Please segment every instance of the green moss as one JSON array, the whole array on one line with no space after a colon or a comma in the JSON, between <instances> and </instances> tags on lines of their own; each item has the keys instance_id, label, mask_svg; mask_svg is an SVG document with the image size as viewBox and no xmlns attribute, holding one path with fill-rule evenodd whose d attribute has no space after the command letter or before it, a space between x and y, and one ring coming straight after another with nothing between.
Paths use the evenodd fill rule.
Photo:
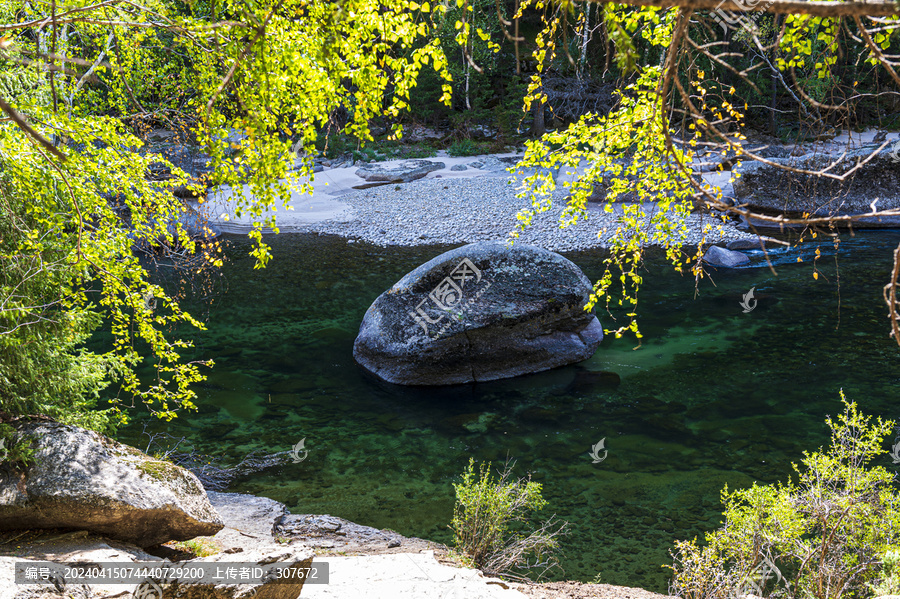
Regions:
<instances>
[{"instance_id":1,"label":"green moss","mask_svg":"<svg viewBox=\"0 0 900 599\"><path fill-rule=\"evenodd\" d=\"M198 537L185 541L170 542L166 545L177 550L183 551L190 554L194 557L206 557L220 553L222 549L218 542L211 537Z\"/></svg>"},{"instance_id":2,"label":"green moss","mask_svg":"<svg viewBox=\"0 0 900 599\"><path fill-rule=\"evenodd\" d=\"M146 460L136 464L136 468L143 473L157 480L165 482L172 482L182 479L182 473L180 468L169 462L158 460Z\"/></svg>"},{"instance_id":3,"label":"green moss","mask_svg":"<svg viewBox=\"0 0 900 599\"><path fill-rule=\"evenodd\" d=\"M138 457L144 457L146 454L133 447L110 440L111 443L104 442L104 445L107 445L114 454L120 457L127 457L131 456Z\"/></svg>"}]
</instances>

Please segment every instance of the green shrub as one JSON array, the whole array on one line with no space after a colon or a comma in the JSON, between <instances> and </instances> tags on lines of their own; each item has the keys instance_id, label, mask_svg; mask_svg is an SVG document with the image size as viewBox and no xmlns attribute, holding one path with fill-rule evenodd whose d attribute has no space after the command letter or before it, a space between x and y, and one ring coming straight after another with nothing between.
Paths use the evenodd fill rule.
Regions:
<instances>
[{"instance_id":1,"label":"green shrub","mask_svg":"<svg viewBox=\"0 0 900 599\"><path fill-rule=\"evenodd\" d=\"M484 153L484 149L481 144L469 139L465 139L452 143L447 149L447 151L450 156L459 157L474 156Z\"/></svg>"},{"instance_id":2,"label":"green shrub","mask_svg":"<svg viewBox=\"0 0 900 599\"><path fill-rule=\"evenodd\" d=\"M428 143L422 143L417 145L404 148L401 152L402 157L411 159L428 158L436 156L437 151L433 146Z\"/></svg>"},{"instance_id":3,"label":"green shrub","mask_svg":"<svg viewBox=\"0 0 900 599\"><path fill-rule=\"evenodd\" d=\"M509 140L518 138L520 134L519 130L525 116L522 99L526 95L527 85L524 81L514 78L509 78L505 84L505 89L500 102L493 110L493 121L498 129L500 138Z\"/></svg>"},{"instance_id":4,"label":"green shrub","mask_svg":"<svg viewBox=\"0 0 900 599\"><path fill-rule=\"evenodd\" d=\"M825 420L832 431L829 451L805 452L800 466L794 465L798 480L730 492L723 490L725 525L706 537L707 544L701 547L696 540L676 542L670 594L687 599L731 599L748 594L784 598L836 599L840 597L869 596L874 585L880 588L896 588L897 572L895 552L900 540L900 496L892 485L892 475L883 467L870 464L875 458L886 453L881 444L894 423L865 416L841 394L844 410L836 420Z\"/></svg>"},{"instance_id":5,"label":"green shrub","mask_svg":"<svg viewBox=\"0 0 900 599\"><path fill-rule=\"evenodd\" d=\"M896 595L900 594L900 549L893 549L885 552L881 557L882 569L877 582L871 586L876 596Z\"/></svg>"},{"instance_id":6,"label":"green shrub","mask_svg":"<svg viewBox=\"0 0 900 599\"><path fill-rule=\"evenodd\" d=\"M36 450L31 446L32 442L32 438L26 435L22 435L17 432L15 428L7 424L0 424L0 464L9 464L15 467L27 467L33 460Z\"/></svg>"},{"instance_id":7,"label":"green shrub","mask_svg":"<svg viewBox=\"0 0 900 599\"><path fill-rule=\"evenodd\" d=\"M534 530L528 530L528 513L541 509L547 504L541 495L541 485L526 478L511 480L511 464L507 464L496 480L490 474L490 463L482 463L476 479L474 459L471 459L460 484L454 484L456 503L451 527L454 532L456 548L464 562L489 574L523 580L529 579L523 572L539 569L542 573L558 564L553 552L558 548L557 537L564 532L567 523L554 521L553 517Z\"/></svg>"},{"instance_id":8,"label":"green shrub","mask_svg":"<svg viewBox=\"0 0 900 599\"><path fill-rule=\"evenodd\" d=\"M373 148L367 147L363 147L358 150L352 150L352 156L353 160L361 160L365 162L369 162L373 160L378 161L383 161L388 157Z\"/></svg>"},{"instance_id":9,"label":"green shrub","mask_svg":"<svg viewBox=\"0 0 900 599\"><path fill-rule=\"evenodd\" d=\"M327 158L332 159L348 154L356 149L358 145L358 141L342 133L338 133L321 131L318 136L316 143L316 149Z\"/></svg>"},{"instance_id":10,"label":"green shrub","mask_svg":"<svg viewBox=\"0 0 900 599\"><path fill-rule=\"evenodd\" d=\"M117 421L112 410L96 410L98 395L115 373L109 359L84 349L83 344L100 324L101 317L89 307L66 305L66 280L82 269L72 257L76 241L62 233L47 234L37 243L29 236L47 224L34 215L39 214L32 206L34 195L19 192L7 168L0 176L0 297L6 300L0 313L0 421L19 415L45 415L62 422L105 432L113 430ZM11 437L5 447L12 452Z\"/></svg>"}]
</instances>

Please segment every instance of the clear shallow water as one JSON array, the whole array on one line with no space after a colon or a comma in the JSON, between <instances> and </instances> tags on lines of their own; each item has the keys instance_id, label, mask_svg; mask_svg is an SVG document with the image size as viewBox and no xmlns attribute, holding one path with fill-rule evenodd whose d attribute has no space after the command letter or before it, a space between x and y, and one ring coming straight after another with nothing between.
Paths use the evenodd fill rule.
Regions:
<instances>
[{"instance_id":1,"label":"clear shallow water","mask_svg":"<svg viewBox=\"0 0 900 599\"><path fill-rule=\"evenodd\" d=\"M581 364L506 381L437 389L396 387L371 378L355 364L350 351L363 314L373 300L408 271L450 247L379 248L328 237L284 235L271 239L275 258L266 270L253 270L243 239L231 239L230 261L215 286L213 304L193 307L195 315L208 317L209 331L194 334L198 356L217 362L206 383L198 388L201 411L167 423L152 422L147 429L187 437L198 451L233 461L251 450L284 451L304 437L309 454L305 461L240 480L231 490L267 496L285 503L296 513L327 513L406 534L448 543L454 496L452 486L470 460L516 461L516 473L529 473L544 485L545 517L554 514L572 524L563 545L561 578L589 580L599 573L603 582L665 591L672 541L700 535L720 524L720 490L786 478L803 453L828 441L824 418L838 411L840 387L867 412L899 418L900 350L888 336L887 310L880 296L900 234L879 232L858 236L841 244L838 287L831 243L823 243L818 282L811 277L814 246L803 247L804 264L796 263L797 253L772 255L778 276L763 266L713 274L694 299L694 281L651 258L646 263L639 309L645 344L636 351L634 339L607 337L594 357ZM599 275L599 253L568 254L593 279ZM744 315L738 301L754 286L759 306ZM587 452L604 437L608 459L595 465ZM140 418L120 436L142 447ZM600 371L618 373L622 384L612 387ZM611 318L599 309L600 320L609 327Z\"/></svg>"}]
</instances>

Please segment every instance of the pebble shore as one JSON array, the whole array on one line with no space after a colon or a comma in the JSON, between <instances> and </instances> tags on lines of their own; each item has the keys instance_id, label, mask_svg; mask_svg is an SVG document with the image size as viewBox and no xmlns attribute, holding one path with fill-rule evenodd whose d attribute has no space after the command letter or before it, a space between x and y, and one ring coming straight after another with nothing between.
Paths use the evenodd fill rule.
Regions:
<instances>
[{"instance_id":1,"label":"pebble shore","mask_svg":"<svg viewBox=\"0 0 900 599\"><path fill-rule=\"evenodd\" d=\"M468 178L431 178L400 184L390 184L342 194L336 198L352 207L354 217L345 222L335 219L308 224L291 230L331 234L383 246L397 245L408 246L464 243L505 240L518 226L517 213L529 204L527 199L515 197L521 190L520 180L504 170L502 165L482 164L479 169L485 175ZM571 226L560 228L559 219L568 195L565 189L557 189L553 197L553 207L546 212L536 215L531 225L520 234L519 241L559 252L607 247L618 225L622 207L611 213L605 212L601 203L590 203L586 218ZM684 245L696 245L703 237L704 226L711 225L712 230L707 236L706 243L723 244L737 239L757 240L756 236L737 229L733 222L725 222L711 214L689 214L687 221L689 232L684 241Z\"/></svg>"}]
</instances>

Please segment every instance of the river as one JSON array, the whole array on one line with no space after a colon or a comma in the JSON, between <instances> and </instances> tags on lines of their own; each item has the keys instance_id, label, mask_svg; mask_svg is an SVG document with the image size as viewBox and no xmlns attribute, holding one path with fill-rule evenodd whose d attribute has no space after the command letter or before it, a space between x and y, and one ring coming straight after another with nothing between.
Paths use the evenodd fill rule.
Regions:
<instances>
[{"instance_id":1,"label":"river","mask_svg":"<svg viewBox=\"0 0 900 599\"><path fill-rule=\"evenodd\" d=\"M645 260L638 315L644 339L639 350L634 339L606 337L594 357L584 363L511 380L438 389L398 387L374 380L355 364L350 351L363 314L374 299L411 269L450 247L384 248L317 235L286 235L270 238L275 258L265 270L254 270L246 239L229 237L228 261L202 301L186 302L195 315L208 320L208 331L190 333L198 348L191 358L213 358L217 365L199 391L200 413L186 414L170 423L152 422L147 429L182 436L197 450L231 463L251 450L284 451L305 438L306 460L239 480L231 490L262 495L284 502L295 513L326 513L405 534L450 543L453 487L469 460L515 461L515 472L542 483L547 505L541 516L555 515L572 525L562 542L560 578L602 582L665 591L673 541L698 536L720 524L720 490L785 479L804 452L827 443L826 415L838 413L840 388L866 412L900 419L900 349L888 336L889 324L881 294L900 232L868 232L844 239L837 254L830 241L771 254L777 275L768 269L760 252L752 252L754 267L718 272L701 281L696 298L694 277L679 275L655 256ZM600 251L567 255L594 280L600 275ZM143 448L142 419L137 418L119 437ZM739 301L753 287L759 304L746 314ZM604 438L607 459L595 464L588 452ZM812 277L815 247L821 247L817 280ZM602 308L597 313L606 328L614 323Z\"/></svg>"}]
</instances>

